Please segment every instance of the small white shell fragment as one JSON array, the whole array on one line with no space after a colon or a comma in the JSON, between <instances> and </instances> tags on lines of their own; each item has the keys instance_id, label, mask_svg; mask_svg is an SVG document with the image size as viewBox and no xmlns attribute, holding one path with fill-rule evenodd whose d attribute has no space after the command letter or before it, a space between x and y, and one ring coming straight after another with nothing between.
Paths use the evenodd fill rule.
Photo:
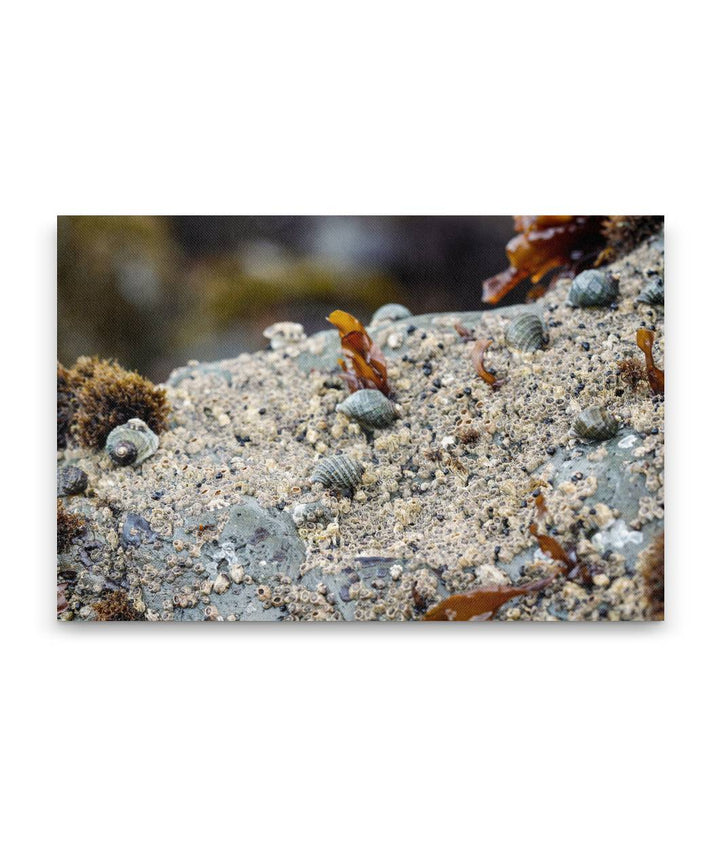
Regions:
<instances>
[{"instance_id":1,"label":"small white shell fragment","mask_svg":"<svg viewBox=\"0 0 720 856\"><path fill-rule=\"evenodd\" d=\"M288 346L302 342L307 338L302 325L294 322L277 322L265 329L263 333L264 337L270 340L271 349L276 350L284 348Z\"/></svg>"},{"instance_id":2,"label":"small white shell fragment","mask_svg":"<svg viewBox=\"0 0 720 856\"><path fill-rule=\"evenodd\" d=\"M616 551L621 551L627 543L640 544L643 542L643 533L629 529L624 520L618 519L608 527L596 533L591 537L591 542L598 552L603 552L607 549L612 549Z\"/></svg>"},{"instance_id":3,"label":"small white shell fragment","mask_svg":"<svg viewBox=\"0 0 720 856\"><path fill-rule=\"evenodd\" d=\"M630 434L618 442L618 448L625 449L631 448L638 442L639 438L635 434Z\"/></svg>"},{"instance_id":4,"label":"small white shell fragment","mask_svg":"<svg viewBox=\"0 0 720 856\"><path fill-rule=\"evenodd\" d=\"M230 567L229 575L232 580L236 585L242 582L244 575L244 570L241 565L235 564Z\"/></svg>"},{"instance_id":5,"label":"small white shell fragment","mask_svg":"<svg viewBox=\"0 0 720 856\"><path fill-rule=\"evenodd\" d=\"M441 445L444 449L448 449L456 444L456 437L452 435L445 435L441 440Z\"/></svg>"},{"instance_id":6,"label":"small white shell fragment","mask_svg":"<svg viewBox=\"0 0 720 856\"><path fill-rule=\"evenodd\" d=\"M396 349L400 348L403 343L403 334L397 331L393 331L388 335L387 342L387 346L391 349Z\"/></svg>"}]
</instances>

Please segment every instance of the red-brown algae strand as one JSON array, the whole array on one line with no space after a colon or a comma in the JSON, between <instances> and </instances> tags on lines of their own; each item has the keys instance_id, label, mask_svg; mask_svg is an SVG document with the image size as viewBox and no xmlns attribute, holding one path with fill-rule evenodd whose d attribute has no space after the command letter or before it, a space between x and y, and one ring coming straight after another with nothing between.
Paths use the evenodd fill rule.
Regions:
<instances>
[{"instance_id":1,"label":"red-brown algae strand","mask_svg":"<svg viewBox=\"0 0 720 856\"><path fill-rule=\"evenodd\" d=\"M648 382L654 395L664 394L664 371L660 370L655 364L652 351L654 342L654 333L646 328L638 328L636 336L637 344L645 356L646 369Z\"/></svg>"}]
</instances>

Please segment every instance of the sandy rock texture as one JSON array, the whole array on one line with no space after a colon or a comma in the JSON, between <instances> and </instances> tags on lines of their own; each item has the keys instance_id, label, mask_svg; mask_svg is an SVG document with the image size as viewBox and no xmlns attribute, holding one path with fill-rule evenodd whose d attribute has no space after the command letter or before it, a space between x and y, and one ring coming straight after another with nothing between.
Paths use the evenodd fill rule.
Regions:
<instances>
[{"instance_id":1,"label":"sandy rock texture","mask_svg":"<svg viewBox=\"0 0 720 856\"><path fill-rule=\"evenodd\" d=\"M642 380L633 387L617 370L620 360L643 357L634 341L639 326L655 330L655 361L664 366L664 308L635 302L652 276L663 275L663 238L656 238L608 268L619 278L619 295L612 307L574 308L565 304L571 281L562 281L538 303L482 312L404 318L367 328L387 356L390 382L400 415L392 426L369 435L335 408L348 394L338 375L339 339L335 330L218 363L189 365L173 371L166 385L172 408L171 429L161 435L158 451L138 467L116 468L106 455L72 447L58 454L58 466L77 466L89 477L85 492L62 498L67 509L86 518L85 533L59 556L59 575L68 583L66 620L94 620L98 600L112 591L125 591L138 617L148 620L416 620L443 597L480 585L532 580L547 574L549 562L528 529L536 517L535 496L542 492L548 511L541 526L593 567L592 587L560 578L545 590L510 602L499 610L495 620L633 620L647 618L647 605L635 559L663 529L664 404ZM309 483L319 458L344 453L364 465L363 481L352 495ZM547 349L523 354L505 346L504 333L512 317L529 310L541 316L550 335ZM585 444L570 431L578 412L593 404L604 405L620 423L615 438ZM476 374L469 356L474 344L462 341L453 326L457 322L492 342L484 364L506 383L494 390Z\"/></svg>"}]
</instances>

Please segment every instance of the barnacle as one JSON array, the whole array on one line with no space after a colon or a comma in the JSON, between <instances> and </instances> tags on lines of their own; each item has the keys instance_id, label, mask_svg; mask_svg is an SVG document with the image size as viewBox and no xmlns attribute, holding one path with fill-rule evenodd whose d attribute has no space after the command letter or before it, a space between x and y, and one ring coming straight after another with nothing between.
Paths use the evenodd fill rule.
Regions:
<instances>
[{"instance_id":1,"label":"barnacle","mask_svg":"<svg viewBox=\"0 0 720 856\"><path fill-rule=\"evenodd\" d=\"M636 336L637 346L642 350L645 357L647 379L653 394L664 394L664 372L655 365L652 350L654 342L654 333L646 328L638 328Z\"/></svg>"},{"instance_id":2,"label":"barnacle","mask_svg":"<svg viewBox=\"0 0 720 856\"><path fill-rule=\"evenodd\" d=\"M75 401L73 429L82 445L98 449L102 448L111 430L133 418L142 419L156 434L167 428L167 418L170 410L165 391L137 373L126 371L116 363L95 358L81 357L69 371L69 382Z\"/></svg>"},{"instance_id":3,"label":"barnacle","mask_svg":"<svg viewBox=\"0 0 720 856\"><path fill-rule=\"evenodd\" d=\"M81 535L85 527L85 520L80 516L72 513L66 510L61 500L57 499L57 547L58 553L63 552L70 544L74 540Z\"/></svg>"},{"instance_id":4,"label":"barnacle","mask_svg":"<svg viewBox=\"0 0 720 856\"><path fill-rule=\"evenodd\" d=\"M484 365L484 354L488 347L492 344L492 340L484 339L477 342L474 346L471 353L471 359L478 375L493 389L497 389L505 383L506 379L499 380L495 374L487 370Z\"/></svg>"},{"instance_id":5,"label":"barnacle","mask_svg":"<svg viewBox=\"0 0 720 856\"><path fill-rule=\"evenodd\" d=\"M341 310L336 310L326 319L338 328L341 342L341 349L345 359L337 360L343 370L341 376L346 382L351 392L364 388L377 389L387 396L390 391L387 378L387 366L386 361L379 347L373 342L361 322L353 316Z\"/></svg>"}]
</instances>

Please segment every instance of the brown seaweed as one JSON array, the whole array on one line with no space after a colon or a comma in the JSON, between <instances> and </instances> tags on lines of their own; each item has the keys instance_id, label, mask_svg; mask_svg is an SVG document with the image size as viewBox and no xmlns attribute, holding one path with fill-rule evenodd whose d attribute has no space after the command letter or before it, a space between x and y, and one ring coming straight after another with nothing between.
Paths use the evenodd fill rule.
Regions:
<instances>
[{"instance_id":1,"label":"brown seaweed","mask_svg":"<svg viewBox=\"0 0 720 856\"><path fill-rule=\"evenodd\" d=\"M338 328L341 344L341 349L345 359L337 360L342 369L341 376L352 393L362 388L377 389L387 396L390 392L387 377L387 363L380 349L372 340L360 321L348 313L341 310L336 310L326 319Z\"/></svg>"},{"instance_id":2,"label":"brown seaweed","mask_svg":"<svg viewBox=\"0 0 720 856\"><path fill-rule=\"evenodd\" d=\"M497 610L511 599L543 589L552 582L559 574L563 574L569 579L580 578L584 584L589 585L592 581L591 571L579 562L574 547L565 548L552 536L539 534L537 523L533 522L529 528L531 533L536 539L541 550L560 565L550 576L519 586L499 585L485 586L460 594L453 595L443 600L424 615L422 620L441 621L476 621L492 619ZM538 517L542 518L548 512L543 495L539 494L535 501Z\"/></svg>"},{"instance_id":3,"label":"brown seaweed","mask_svg":"<svg viewBox=\"0 0 720 856\"><path fill-rule=\"evenodd\" d=\"M450 596L431 609L423 616L423 620L432 621L481 621L491 619L497 610L508 601L514 598L543 589L556 577L557 573L545 578L519 586L510 586L502 585L486 586L464 593Z\"/></svg>"},{"instance_id":4,"label":"brown seaweed","mask_svg":"<svg viewBox=\"0 0 720 856\"><path fill-rule=\"evenodd\" d=\"M486 302L495 304L514 288L529 277L534 287L528 295L528 299L533 299L545 292L539 281L549 272L558 269L562 272L575 273L590 266L605 242L601 229L604 218L599 216L541 215L539 216L515 216L515 230L518 234L508 242L506 249L509 266L505 271L484 281L482 298Z\"/></svg>"},{"instance_id":5,"label":"brown seaweed","mask_svg":"<svg viewBox=\"0 0 720 856\"><path fill-rule=\"evenodd\" d=\"M653 394L664 394L664 371L658 368L655 364L652 352L654 341L654 333L646 328L638 328L636 336L637 344L645 356L647 379Z\"/></svg>"},{"instance_id":6,"label":"brown seaweed","mask_svg":"<svg viewBox=\"0 0 720 856\"><path fill-rule=\"evenodd\" d=\"M65 594L68 584L64 582L57 584L57 615L61 614L68 609L69 605Z\"/></svg>"},{"instance_id":7,"label":"brown seaweed","mask_svg":"<svg viewBox=\"0 0 720 856\"><path fill-rule=\"evenodd\" d=\"M638 556L638 566L643 580L648 607L648 615L651 620L664 621L664 533L660 533L646 549Z\"/></svg>"},{"instance_id":8,"label":"brown seaweed","mask_svg":"<svg viewBox=\"0 0 720 856\"><path fill-rule=\"evenodd\" d=\"M85 529L85 518L67 511L62 501L57 498L57 551L60 553L67 549L71 543L83 533Z\"/></svg>"},{"instance_id":9,"label":"brown seaweed","mask_svg":"<svg viewBox=\"0 0 720 856\"><path fill-rule=\"evenodd\" d=\"M498 379L495 374L487 370L484 365L484 355L487 348L491 345L493 340L487 339L477 341L471 353L471 359L478 375L493 389L499 389L506 381L506 379Z\"/></svg>"}]
</instances>

